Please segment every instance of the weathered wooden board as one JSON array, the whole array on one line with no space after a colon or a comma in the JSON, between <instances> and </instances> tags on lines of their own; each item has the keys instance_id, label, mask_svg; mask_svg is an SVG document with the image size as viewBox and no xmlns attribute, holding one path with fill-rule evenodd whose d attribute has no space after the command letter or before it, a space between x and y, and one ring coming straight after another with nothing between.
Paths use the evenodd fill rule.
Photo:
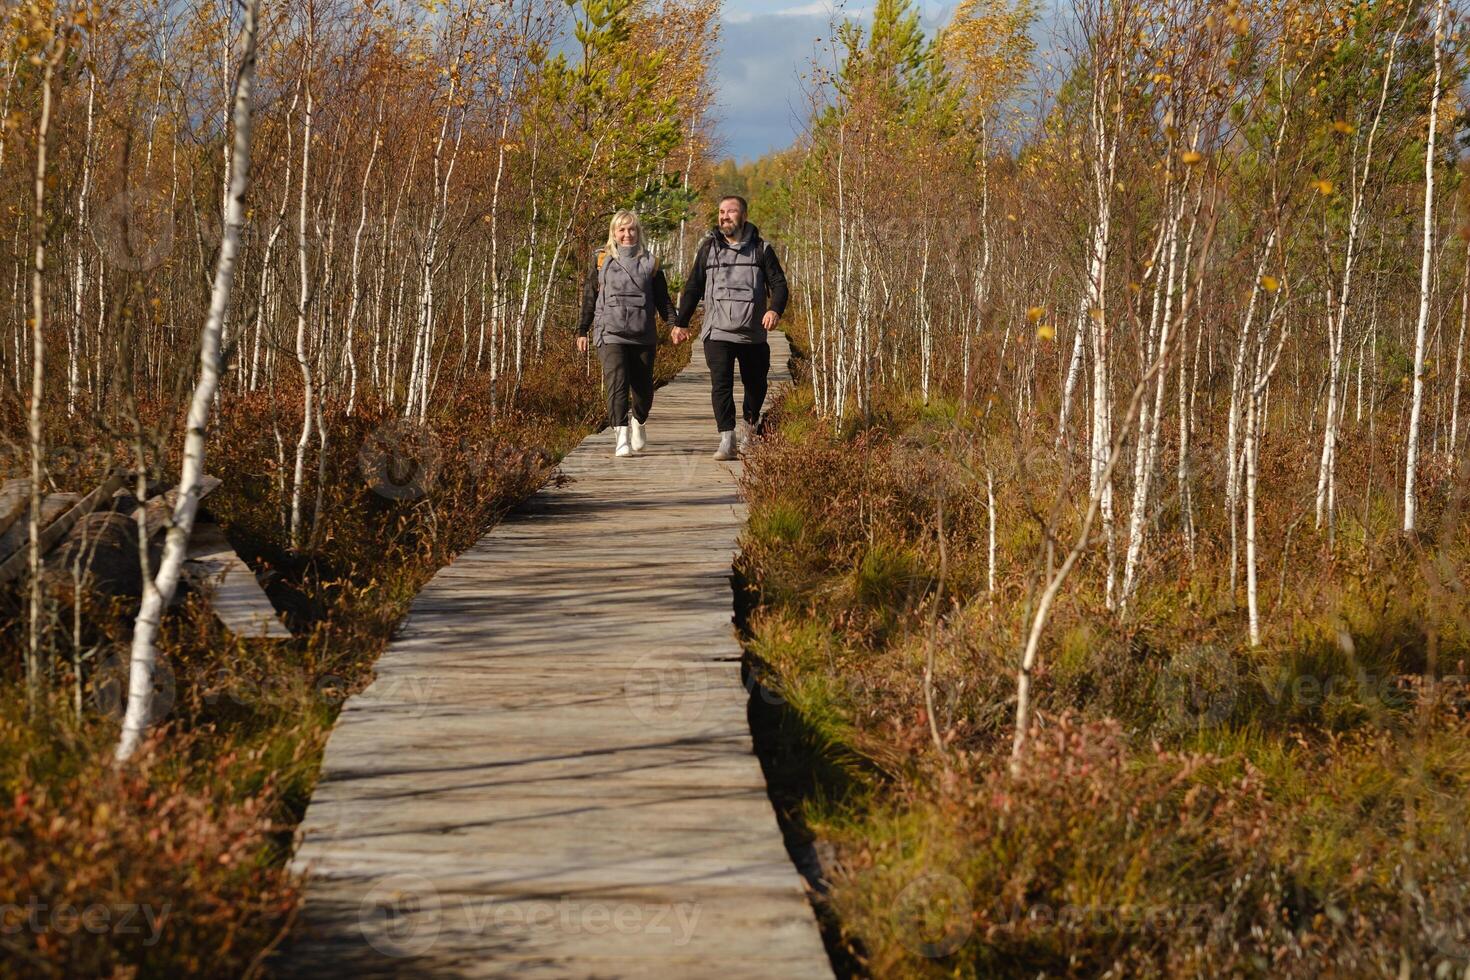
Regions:
<instances>
[{"instance_id":1,"label":"weathered wooden board","mask_svg":"<svg viewBox=\"0 0 1470 980\"><path fill-rule=\"evenodd\" d=\"M211 609L223 624L238 636L288 640L292 634L282 623L273 605L250 568L238 555L219 526L212 523L196 523L192 530L183 571L195 585L207 593Z\"/></svg>"},{"instance_id":2,"label":"weathered wooden board","mask_svg":"<svg viewBox=\"0 0 1470 980\"><path fill-rule=\"evenodd\" d=\"M84 496L71 493L49 494L42 502L40 522L43 527L39 537L40 552L43 556L82 519L109 501L114 491L121 486L126 474L120 470L106 478L103 483ZM27 550L19 547L18 540L23 542L29 532L24 521L17 521L0 538L0 555L9 555L0 565L0 585L15 578L28 566Z\"/></svg>"},{"instance_id":3,"label":"weathered wooden board","mask_svg":"<svg viewBox=\"0 0 1470 980\"><path fill-rule=\"evenodd\" d=\"M8 530L0 535L0 558L10 559L21 554L27 547L29 536L29 504L22 504L20 519L13 522ZM41 499L40 524L43 529L76 504L80 496L74 493L50 493Z\"/></svg>"},{"instance_id":4,"label":"weathered wooden board","mask_svg":"<svg viewBox=\"0 0 1470 980\"><path fill-rule=\"evenodd\" d=\"M150 498L144 503L146 524L150 538L166 530L178 500L178 491L176 487ZM202 499L219 487L223 483L220 479L206 474L200 476L196 491L196 498Z\"/></svg>"},{"instance_id":5,"label":"weathered wooden board","mask_svg":"<svg viewBox=\"0 0 1470 980\"><path fill-rule=\"evenodd\" d=\"M26 478L11 478L0 484L0 536L8 531L27 511L30 489L30 481Z\"/></svg>"},{"instance_id":6,"label":"weathered wooden board","mask_svg":"<svg viewBox=\"0 0 1470 980\"><path fill-rule=\"evenodd\" d=\"M745 514L735 485L739 464L715 462L708 370L697 347L691 365L656 395L645 456L613 459L611 430L591 437L562 463L573 483L544 490L428 583L378 665L375 683L346 702L326 751L321 779L305 817L293 866L310 874L301 936L282 957L279 970L296 975L736 978L831 976L831 968L800 878L786 853L751 742L732 620L731 562ZM773 382L788 361L785 339L773 335Z\"/></svg>"},{"instance_id":7,"label":"weathered wooden board","mask_svg":"<svg viewBox=\"0 0 1470 980\"><path fill-rule=\"evenodd\" d=\"M50 494L42 501L40 546L43 557L59 544L66 560L60 564L69 568L72 560L80 560L94 587L110 595L139 594L142 588L136 553L137 537L131 526L136 518L120 513L97 513L102 508L115 504L119 496L126 496L127 472L118 470L85 496L69 493ZM10 513L8 528L0 536L0 585L17 577L27 568L27 522ZM167 527L178 496L176 488L150 498L144 505L148 538L156 539ZM28 481L8 481L0 490L0 524L19 493L28 493ZM200 478L198 495L201 499L222 484L219 479L206 475ZM29 511L28 497L18 502L20 518Z\"/></svg>"}]
</instances>

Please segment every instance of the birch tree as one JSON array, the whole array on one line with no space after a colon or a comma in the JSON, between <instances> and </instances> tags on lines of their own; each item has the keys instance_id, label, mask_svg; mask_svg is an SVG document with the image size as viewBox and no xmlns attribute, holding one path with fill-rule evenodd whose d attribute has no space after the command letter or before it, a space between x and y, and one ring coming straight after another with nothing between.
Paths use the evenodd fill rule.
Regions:
<instances>
[{"instance_id":1,"label":"birch tree","mask_svg":"<svg viewBox=\"0 0 1470 980\"><path fill-rule=\"evenodd\" d=\"M1407 440L1403 505L1403 532L1411 535L1416 529L1416 477L1420 448L1420 429L1425 390L1425 361L1431 297L1431 278L1434 262L1433 246L1434 238L1435 166L1438 115L1443 74L1442 50L1444 41L1446 0L1436 0L1433 33L1433 77L1427 123L1424 171L1422 249L1413 366L1413 389Z\"/></svg>"},{"instance_id":2,"label":"birch tree","mask_svg":"<svg viewBox=\"0 0 1470 980\"><path fill-rule=\"evenodd\" d=\"M18 12L34 25L31 33L21 35L25 48L32 50L31 61L41 66L41 106L35 133L36 157L33 186L32 234L34 243L31 276L31 385L28 418L30 459L29 506L27 515L29 587L27 629L27 661L28 697L33 708L37 702L48 666L43 653L41 630L43 606L40 545L44 440L42 409L45 375L46 274L48 149L55 73L67 50L69 33L58 24L50 5L34 1Z\"/></svg>"},{"instance_id":3,"label":"birch tree","mask_svg":"<svg viewBox=\"0 0 1470 980\"><path fill-rule=\"evenodd\" d=\"M153 713L153 685L158 656L155 642L161 618L176 589L198 505L198 490L204 471L209 412L219 381L221 332L231 298L242 231L246 221L246 198L249 182L253 87L255 79L259 0L244 0L244 21L241 34L241 52L234 96L232 158L223 236L210 295L209 312L202 331L199 372L188 410L182 468L161 561L155 576L145 576L142 604L135 621L130 653L127 705L115 759L124 763L136 754ZM142 537L146 540L146 516L140 516Z\"/></svg>"}]
</instances>

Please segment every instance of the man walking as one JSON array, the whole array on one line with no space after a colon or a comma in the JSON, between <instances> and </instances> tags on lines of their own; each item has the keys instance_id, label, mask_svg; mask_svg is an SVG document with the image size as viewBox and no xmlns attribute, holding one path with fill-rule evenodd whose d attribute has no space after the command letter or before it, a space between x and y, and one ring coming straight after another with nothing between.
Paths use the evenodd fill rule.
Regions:
<instances>
[{"instance_id":1,"label":"man walking","mask_svg":"<svg viewBox=\"0 0 1470 980\"><path fill-rule=\"evenodd\" d=\"M701 337L712 380L712 404L720 439L715 459L733 460L750 439L766 396L770 357L766 333L776 327L789 299L785 275L772 247L760 237L758 229L746 221L747 203L743 197L730 194L719 201L718 225L700 245L680 296L680 302L671 339L679 344L689 337L688 325L701 299L706 301ZM744 394L738 439L733 395L734 367L738 363Z\"/></svg>"}]
</instances>

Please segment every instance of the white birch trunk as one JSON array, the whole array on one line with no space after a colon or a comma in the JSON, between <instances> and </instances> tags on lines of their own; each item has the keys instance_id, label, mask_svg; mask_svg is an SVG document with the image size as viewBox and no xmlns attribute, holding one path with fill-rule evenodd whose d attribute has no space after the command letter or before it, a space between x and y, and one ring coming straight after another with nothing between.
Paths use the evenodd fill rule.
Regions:
<instances>
[{"instance_id":1,"label":"white birch trunk","mask_svg":"<svg viewBox=\"0 0 1470 980\"><path fill-rule=\"evenodd\" d=\"M1470 243L1467 243L1465 264L1462 277L1461 304L1460 322L1456 347L1453 392L1451 402L1451 420L1448 444L1448 453L1450 464L1454 465L1457 459L1459 440L1458 434L1459 426L1462 374L1467 318L1470 318Z\"/></svg>"},{"instance_id":2,"label":"white birch trunk","mask_svg":"<svg viewBox=\"0 0 1470 980\"><path fill-rule=\"evenodd\" d=\"M203 330L200 358L200 373L189 408L182 466L175 507L168 528L162 560L155 577L145 576L143 601L135 624L131 648L127 707L115 759L124 763L136 753L153 711L153 680L158 656L154 643L163 611L175 591L198 504L197 489L204 471L207 416L218 384L221 330L230 298L245 211L250 152L252 87L255 69L258 0L246 0L242 59L235 93L233 159L223 238L217 261L208 315Z\"/></svg>"},{"instance_id":3,"label":"white birch trunk","mask_svg":"<svg viewBox=\"0 0 1470 980\"><path fill-rule=\"evenodd\" d=\"M987 590L992 596L995 592L996 588L997 524L996 518L993 473L991 469L987 467L986 477L988 530L987 569Z\"/></svg>"},{"instance_id":4,"label":"white birch trunk","mask_svg":"<svg viewBox=\"0 0 1470 980\"><path fill-rule=\"evenodd\" d=\"M84 253L82 247L77 247L75 259L74 304L71 328L71 339L69 343L67 401L68 414L75 414L79 380L79 358L83 334L85 282ZM77 226L86 229L88 220L87 209L90 189L91 163L94 127L96 83L95 73L89 71L87 120L82 162L83 169L77 209Z\"/></svg>"},{"instance_id":5,"label":"white birch trunk","mask_svg":"<svg viewBox=\"0 0 1470 980\"><path fill-rule=\"evenodd\" d=\"M1384 71L1379 98L1365 148L1361 175L1355 164L1350 177L1351 201L1343 267L1338 294L1334 304L1329 297L1329 353L1327 402L1324 418L1323 438L1315 503L1316 526L1321 529L1325 523L1330 544L1334 537L1335 467L1340 415L1339 385L1342 373L1341 361L1350 302L1352 279L1359 242L1366 187L1371 173L1374 144L1382 119L1397 52L1397 45L1410 15L1407 7L1403 19L1392 40Z\"/></svg>"},{"instance_id":6,"label":"white birch trunk","mask_svg":"<svg viewBox=\"0 0 1470 980\"><path fill-rule=\"evenodd\" d=\"M361 245L367 219L369 200L369 182L382 143L381 132L384 102L380 99L372 135L373 147L364 172L361 190L361 206L359 223L355 232L352 252L349 309L346 319L344 345L349 377L349 393L345 413L350 416L355 408L357 388L357 365L354 351L355 327L361 296L360 277Z\"/></svg>"},{"instance_id":7,"label":"white birch trunk","mask_svg":"<svg viewBox=\"0 0 1470 980\"><path fill-rule=\"evenodd\" d=\"M48 141L53 95L54 71L62 53L60 41L53 41L53 50L43 50L42 101L36 134L36 162L34 176L33 218L34 256L31 287L32 311L32 364L28 427L30 455L30 507L27 519L29 588L27 630L27 692L32 708L38 700L46 667L41 646L41 630L43 598L40 564L43 435L42 403L44 391L45 271L45 197L48 155Z\"/></svg>"},{"instance_id":8,"label":"white birch trunk","mask_svg":"<svg viewBox=\"0 0 1470 980\"><path fill-rule=\"evenodd\" d=\"M1423 208L1423 230L1418 318L1416 324L1412 403L1410 413L1405 474L1403 532L1414 533L1416 523L1416 472L1418 463L1421 419L1424 401L1426 338L1429 316L1431 275L1433 263L1434 200L1435 182L1434 175L1438 109L1441 95L1443 27L1446 0L1438 0L1435 8L1433 85L1427 127Z\"/></svg>"},{"instance_id":9,"label":"white birch trunk","mask_svg":"<svg viewBox=\"0 0 1470 980\"><path fill-rule=\"evenodd\" d=\"M314 421L315 386L308 342L308 328L311 293L309 258L308 196L310 185L310 160L314 106L311 76L315 29L315 8L313 3L308 12L308 32L303 70L304 103L302 168L298 215L298 253L299 283L296 340L296 356L303 383L303 422L295 453L290 506L289 533L290 546L293 551L299 550L301 542L302 498L305 469L305 455L309 445Z\"/></svg>"}]
</instances>

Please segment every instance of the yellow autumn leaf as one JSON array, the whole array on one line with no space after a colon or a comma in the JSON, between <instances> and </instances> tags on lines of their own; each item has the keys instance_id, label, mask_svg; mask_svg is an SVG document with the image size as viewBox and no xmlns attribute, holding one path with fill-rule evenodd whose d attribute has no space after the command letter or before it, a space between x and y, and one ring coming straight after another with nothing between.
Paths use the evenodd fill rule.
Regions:
<instances>
[{"instance_id":1,"label":"yellow autumn leaf","mask_svg":"<svg viewBox=\"0 0 1470 980\"><path fill-rule=\"evenodd\" d=\"M1350 135L1355 131L1355 127L1344 120L1339 119L1333 122L1333 129L1339 133L1346 135Z\"/></svg>"},{"instance_id":2,"label":"yellow autumn leaf","mask_svg":"<svg viewBox=\"0 0 1470 980\"><path fill-rule=\"evenodd\" d=\"M1313 182L1312 186L1322 195L1329 195L1333 193L1335 189L1335 184L1330 180L1324 179L1320 179Z\"/></svg>"},{"instance_id":3,"label":"yellow autumn leaf","mask_svg":"<svg viewBox=\"0 0 1470 980\"><path fill-rule=\"evenodd\" d=\"M1268 292L1275 293L1279 288L1280 284L1278 278L1268 275L1262 275L1259 281L1262 288Z\"/></svg>"},{"instance_id":4,"label":"yellow autumn leaf","mask_svg":"<svg viewBox=\"0 0 1470 980\"><path fill-rule=\"evenodd\" d=\"M1055 329L1049 324L1042 324L1037 328L1036 335L1039 340L1046 341L1050 341L1054 339L1055 335Z\"/></svg>"},{"instance_id":5,"label":"yellow autumn leaf","mask_svg":"<svg viewBox=\"0 0 1470 980\"><path fill-rule=\"evenodd\" d=\"M1194 165L1200 163L1203 159L1203 155L1196 151L1191 150L1180 153L1180 161L1186 165Z\"/></svg>"},{"instance_id":6,"label":"yellow autumn leaf","mask_svg":"<svg viewBox=\"0 0 1470 980\"><path fill-rule=\"evenodd\" d=\"M1035 323L1041 319L1045 312L1045 308L1041 306L1032 306L1027 311L1027 317L1030 322Z\"/></svg>"}]
</instances>

